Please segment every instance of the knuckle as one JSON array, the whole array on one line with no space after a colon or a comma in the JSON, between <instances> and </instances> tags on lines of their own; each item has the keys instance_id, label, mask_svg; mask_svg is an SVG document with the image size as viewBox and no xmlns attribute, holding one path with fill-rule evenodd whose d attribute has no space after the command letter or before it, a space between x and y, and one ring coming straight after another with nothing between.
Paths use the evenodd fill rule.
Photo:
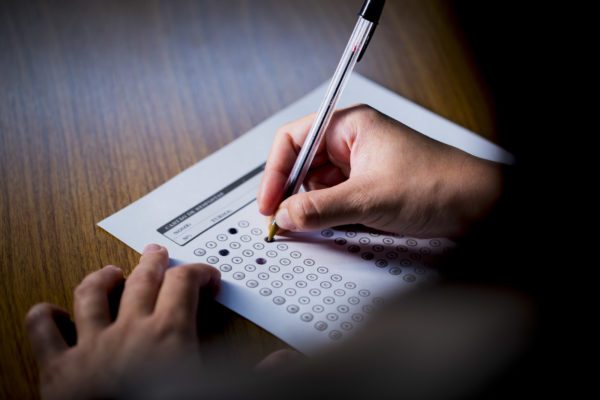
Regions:
<instances>
[{"instance_id":1,"label":"knuckle","mask_svg":"<svg viewBox=\"0 0 600 400\"><path fill-rule=\"evenodd\" d=\"M170 279L180 280L185 282L194 281L197 279L197 268L194 268L194 265L186 265L184 266L180 266L168 269L166 272L166 276Z\"/></svg>"},{"instance_id":2,"label":"knuckle","mask_svg":"<svg viewBox=\"0 0 600 400\"><path fill-rule=\"evenodd\" d=\"M275 138L281 143L282 141L289 140L288 136L289 136L291 131L293 130L294 126L296 123L296 121L292 122L290 122L286 123L278 128L275 133Z\"/></svg>"},{"instance_id":3,"label":"knuckle","mask_svg":"<svg viewBox=\"0 0 600 400\"><path fill-rule=\"evenodd\" d=\"M156 334L160 339L165 340L171 338L183 338L189 334L189 321L178 311L174 310L174 312L170 313L166 317L162 318L155 324Z\"/></svg>"},{"instance_id":4,"label":"knuckle","mask_svg":"<svg viewBox=\"0 0 600 400\"><path fill-rule=\"evenodd\" d=\"M375 109L370 106L370 105L363 103L358 103L351 107L351 108L357 111L362 112L369 112Z\"/></svg>"},{"instance_id":5,"label":"knuckle","mask_svg":"<svg viewBox=\"0 0 600 400\"><path fill-rule=\"evenodd\" d=\"M374 116L378 114L378 111L369 105L364 103L357 103L345 109L338 111L342 117L361 118L369 118Z\"/></svg>"},{"instance_id":6,"label":"knuckle","mask_svg":"<svg viewBox=\"0 0 600 400\"><path fill-rule=\"evenodd\" d=\"M97 290L100 285L100 280L93 274L87 276L75 289L74 292L74 297L77 299L84 298L97 291Z\"/></svg>"},{"instance_id":7,"label":"knuckle","mask_svg":"<svg viewBox=\"0 0 600 400\"><path fill-rule=\"evenodd\" d=\"M128 279L126 284L131 286L136 285L146 286L144 285L156 285L159 281L159 277L155 270L145 269L134 271L137 273L131 275L130 279Z\"/></svg>"},{"instance_id":8,"label":"knuckle","mask_svg":"<svg viewBox=\"0 0 600 400\"><path fill-rule=\"evenodd\" d=\"M343 131L360 132L366 129L377 120L381 114L368 104L360 103L335 112L335 123L340 125Z\"/></svg>"},{"instance_id":9,"label":"knuckle","mask_svg":"<svg viewBox=\"0 0 600 400\"><path fill-rule=\"evenodd\" d=\"M360 103L354 106L354 108L360 113L365 116L373 116L378 114L378 112L376 109L369 105L364 103Z\"/></svg>"},{"instance_id":10,"label":"knuckle","mask_svg":"<svg viewBox=\"0 0 600 400\"><path fill-rule=\"evenodd\" d=\"M377 110L370 106L365 104L362 104L357 107L358 115L358 122L361 124L371 124L379 118L380 114Z\"/></svg>"},{"instance_id":11,"label":"knuckle","mask_svg":"<svg viewBox=\"0 0 600 400\"><path fill-rule=\"evenodd\" d=\"M289 129L289 123L286 123L278 128L276 131L275 135L276 137L280 137L286 134L286 133Z\"/></svg>"},{"instance_id":12,"label":"knuckle","mask_svg":"<svg viewBox=\"0 0 600 400\"><path fill-rule=\"evenodd\" d=\"M25 317L25 323L27 327L31 327L37 325L37 323L43 319L50 317L53 313L52 309L54 309L50 303L38 303L31 307L28 311Z\"/></svg>"}]
</instances>

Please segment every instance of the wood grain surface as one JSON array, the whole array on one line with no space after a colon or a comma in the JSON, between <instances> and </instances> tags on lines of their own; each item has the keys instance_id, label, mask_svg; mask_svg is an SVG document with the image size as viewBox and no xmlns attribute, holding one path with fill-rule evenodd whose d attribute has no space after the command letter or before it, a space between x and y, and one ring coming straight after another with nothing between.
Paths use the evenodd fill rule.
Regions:
<instances>
[{"instance_id":1,"label":"wood grain surface","mask_svg":"<svg viewBox=\"0 0 600 400\"><path fill-rule=\"evenodd\" d=\"M140 255L96 227L96 223L134 201L329 79L357 18L362 0L148 1L92 1L0 1L0 398L37 398L38 394L37 368L23 328L23 317L33 304L46 300L71 310L73 289L86 274L107 264L116 264L129 273ZM490 95L449 3L438 1L388 1L377 31L357 72L419 104L494 141L497 129ZM285 343L222 306L215 306L207 322L213 357L225 360L235 357L250 365Z\"/></svg>"}]
</instances>

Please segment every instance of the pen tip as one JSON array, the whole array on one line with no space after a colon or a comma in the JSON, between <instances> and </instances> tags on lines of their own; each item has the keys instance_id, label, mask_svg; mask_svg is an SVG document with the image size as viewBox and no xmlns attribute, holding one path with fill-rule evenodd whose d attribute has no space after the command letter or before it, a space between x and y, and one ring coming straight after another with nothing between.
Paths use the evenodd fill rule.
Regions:
<instances>
[{"instance_id":1,"label":"pen tip","mask_svg":"<svg viewBox=\"0 0 600 400\"><path fill-rule=\"evenodd\" d=\"M275 235L279 228L275 222L274 220L270 225L269 227L269 231L267 239L267 242L272 242Z\"/></svg>"}]
</instances>

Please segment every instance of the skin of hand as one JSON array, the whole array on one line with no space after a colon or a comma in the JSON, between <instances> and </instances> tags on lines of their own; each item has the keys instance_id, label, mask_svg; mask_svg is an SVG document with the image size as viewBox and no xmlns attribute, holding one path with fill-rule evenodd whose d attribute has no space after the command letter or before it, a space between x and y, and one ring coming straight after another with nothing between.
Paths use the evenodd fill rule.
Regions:
<instances>
[{"instance_id":1,"label":"skin of hand","mask_svg":"<svg viewBox=\"0 0 600 400\"><path fill-rule=\"evenodd\" d=\"M147 366L168 364L169 360L190 359L198 353L197 320L198 305L201 292L210 288L215 291L220 281L220 272L209 265L191 264L170 268L167 250L159 245L149 245L144 250L139 263L126 281L116 320L111 321L108 294L124 280L122 269L109 265L88 275L74 291L74 320L77 332L77 344L71 347L67 345L55 322L56 317L69 315L67 311L52 304L40 303L32 307L25 318L26 329L40 369L41 395L47 399L82 398L117 398L124 394L120 391L126 379L134 374L141 374ZM202 363L198 354L197 365Z\"/></svg>"},{"instance_id":2,"label":"skin of hand","mask_svg":"<svg viewBox=\"0 0 600 400\"><path fill-rule=\"evenodd\" d=\"M366 105L356 105L334 113L324 139L320 144L304 183L307 191L290 197L280 204L283 188L314 118L315 113L283 126L277 131L267 162L257 197L260 212L267 216L274 215L279 228L292 231L310 231L328 227L359 223L379 230L419 237L458 237L466 233L471 226L488 214L501 195L503 184L503 171L499 164L475 157L456 148L431 139Z\"/></svg>"}]
</instances>

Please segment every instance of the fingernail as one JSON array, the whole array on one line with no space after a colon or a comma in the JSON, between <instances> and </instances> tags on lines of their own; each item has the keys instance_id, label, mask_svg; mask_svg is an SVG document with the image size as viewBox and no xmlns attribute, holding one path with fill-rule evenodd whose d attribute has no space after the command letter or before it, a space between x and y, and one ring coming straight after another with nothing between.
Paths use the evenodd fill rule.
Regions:
<instances>
[{"instance_id":1,"label":"fingernail","mask_svg":"<svg viewBox=\"0 0 600 400\"><path fill-rule=\"evenodd\" d=\"M116 266L112 265L106 265L102 268L105 269L110 269L119 270L121 269Z\"/></svg>"},{"instance_id":2,"label":"fingernail","mask_svg":"<svg viewBox=\"0 0 600 400\"><path fill-rule=\"evenodd\" d=\"M162 250L162 248L160 245L154 244L150 244L146 246L143 251L142 254L153 253L158 252Z\"/></svg>"},{"instance_id":3,"label":"fingernail","mask_svg":"<svg viewBox=\"0 0 600 400\"><path fill-rule=\"evenodd\" d=\"M285 208L281 208L276 214L275 219L276 223L279 228L292 231L296 229L296 227L293 223L289 216L288 210Z\"/></svg>"}]
</instances>

